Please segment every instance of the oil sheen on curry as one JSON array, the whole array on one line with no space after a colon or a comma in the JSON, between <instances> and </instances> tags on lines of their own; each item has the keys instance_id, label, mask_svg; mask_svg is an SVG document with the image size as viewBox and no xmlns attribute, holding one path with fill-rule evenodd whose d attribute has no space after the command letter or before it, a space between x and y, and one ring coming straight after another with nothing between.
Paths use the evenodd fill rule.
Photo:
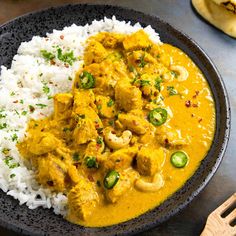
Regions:
<instances>
[{"instance_id":1,"label":"oil sheen on curry","mask_svg":"<svg viewBox=\"0 0 236 236\"><path fill-rule=\"evenodd\" d=\"M28 134L24 141L18 144L18 149L29 167L35 169L38 182L54 192L63 192L68 198L68 213L66 218L73 223L92 227L116 224L138 216L143 213L159 205L180 188L191 177L210 148L214 134L215 124L215 115L214 102L208 85L202 73L186 54L179 49L168 44L154 44L142 29L130 35L126 35L103 32L93 36L88 39L84 53L84 66L80 68L75 76L73 87L68 93L62 93L54 95L54 114L48 118L41 120L31 120L28 126Z\"/></svg>"}]
</instances>

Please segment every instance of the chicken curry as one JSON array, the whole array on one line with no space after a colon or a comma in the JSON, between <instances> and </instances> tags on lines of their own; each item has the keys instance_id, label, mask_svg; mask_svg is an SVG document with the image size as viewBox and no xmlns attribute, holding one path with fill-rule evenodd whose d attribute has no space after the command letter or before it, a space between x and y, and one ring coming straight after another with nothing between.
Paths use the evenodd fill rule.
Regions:
<instances>
[{"instance_id":1,"label":"chicken curry","mask_svg":"<svg viewBox=\"0 0 236 236\"><path fill-rule=\"evenodd\" d=\"M62 93L54 95L54 112L52 116L41 120L31 120L28 125L27 136L22 142L18 144L18 148L26 164L36 170L37 181L54 192L63 192L68 198L68 213L66 217L71 222L91 227L112 225L135 217L160 204L176 191L191 177L210 148L214 134L215 124L215 116L214 103L208 84L200 71L187 55L177 48L168 44L154 44L142 29L132 34L126 35L104 32L98 33L88 39L84 54L84 63L75 76L72 90L67 93Z\"/></svg>"}]
</instances>

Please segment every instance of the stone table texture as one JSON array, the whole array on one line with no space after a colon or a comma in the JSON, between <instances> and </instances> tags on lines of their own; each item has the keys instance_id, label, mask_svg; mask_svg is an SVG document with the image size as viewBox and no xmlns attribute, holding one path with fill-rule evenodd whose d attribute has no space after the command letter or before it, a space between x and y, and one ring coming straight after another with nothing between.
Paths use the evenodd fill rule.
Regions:
<instances>
[{"instance_id":1,"label":"stone table texture","mask_svg":"<svg viewBox=\"0 0 236 236\"><path fill-rule=\"evenodd\" d=\"M208 215L212 211L227 198L236 191L236 99L236 39L231 38L215 28L202 19L194 10L189 0L121 0L117 1L113 0L78 1L60 0L49 1L43 0L0 0L0 24L30 11L34 11L39 9L70 3L88 3L118 5L134 9L149 14L157 16L169 23L188 35L200 45L214 62L222 76L227 89L231 105L231 114L232 118L231 135L227 150L223 161L215 175L207 186L190 205L181 212L160 226L146 232L141 233L140 236L160 235L164 236L171 235L179 236L190 235L199 235L203 228ZM0 228L0 236L16 236L16 233Z\"/></svg>"}]
</instances>

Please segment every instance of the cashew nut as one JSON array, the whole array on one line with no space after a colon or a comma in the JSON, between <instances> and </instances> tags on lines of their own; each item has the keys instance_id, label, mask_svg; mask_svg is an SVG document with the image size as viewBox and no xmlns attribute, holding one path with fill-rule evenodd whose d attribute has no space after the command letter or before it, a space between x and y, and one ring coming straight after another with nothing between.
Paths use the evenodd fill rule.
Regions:
<instances>
[{"instance_id":1,"label":"cashew nut","mask_svg":"<svg viewBox=\"0 0 236 236\"><path fill-rule=\"evenodd\" d=\"M125 130L120 137L117 137L115 133L114 135L111 130L105 130L104 135L104 139L106 143L110 148L115 149L119 149L124 147L130 143L132 136L132 132L128 130Z\"/></svg>"},{"instance_id":2,"label":"cashew nut","mask_svg":"<svg viewBox=\"0 0 236 236\"><path fill-rule=\"evenodd\" d=\"M153 178L153 180L150 184L150 182L147 182L142 179L140 179L136 180L135 185L135 187L144 192L153 192L157 191L164 186L164 181L162 175L160 173L156 173Z\"/></svg>"},{"instance_id":3,"label":"cashew nut","mask_svg":"<svg viewBox=\"0 0 236 236\"><path fill-rule=\"evenodd\" d=\"M185 67L177 65L171 65L170 70L177 72L178 74L177 80L179 81L183 81L187 79L189 74L187 70L186 71Z\"/></svg>"}]
</instances>

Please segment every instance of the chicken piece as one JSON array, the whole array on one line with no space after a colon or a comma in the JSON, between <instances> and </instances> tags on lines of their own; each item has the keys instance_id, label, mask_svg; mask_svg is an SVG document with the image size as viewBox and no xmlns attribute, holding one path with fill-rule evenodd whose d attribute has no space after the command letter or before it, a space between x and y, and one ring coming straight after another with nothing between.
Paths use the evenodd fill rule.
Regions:
<instances>
[{"instance_id":1,"label":"chicken piece","mask_svg":"<svg viewBox=\"0 0 236 236\"><path fill-rule=\"evenodd\" d=\"M141 134L145 134L147 129L149 128L150 124L143 118L138 117L138 116L131 113L127 113L129 114L119 114L118 119L121 123L123 126L125 128L134 132L139 135Z\"/></svg>"},{"instance_id":2,"label":"chicken piece","mask_svg":"<svg viewBox=\"0 0 236 236\"><path fill-rule=\"evenodd\" d=\"M59 144L60 146L60 140L55 137L52 133L48 132L40 132L34 131L36 132L32 132L31 136L27 139L26 144L28 150L31 154L38 155L42 155L52 151L56 149Z\"/></svg>"},{"instance_id":3,"label":"chicken piece","mask_svg":"<svg viewBox=\"0 0 236 236\"><path fill-rule=\"evenodd\" d=\"M132 164L134 158L138 151L138 148L136 147L131 147L127 148L123 148L119 150L116 151L110 155L108 159L104 161L104 165L105 169L125 169L129 168Z\"/></svg>"},{"instance_id":4,"label":"chicken piece","mask_svg":"<svg viewBox=\"0 0 236 236\"><path fill-rule=\"evenodd\" d=\"M64 119L68 119L71 115L72 106L73 102L73 95L70 93L59 93L61 94L56 94L54 97L54 119L59 120Z\"/></svg>"},{"instance_id":5,"label":"chicken piece","mask_svg":"<svg viewBox=\"0 0 236 236\"><path fill-rule=\"evenodd\" d=\"M155 135L156 127L155 127L150 124L149 125L149 126L146 131L145 134L141 135L138 140L139 142L143 144L152 143L156 143L156 137Z\"/></svg>"},{"instance_id":6,"label":"chicken piece","mask_svg":"<svg viewBox=\"0 0 236 236\"><path fill-rule=\"evenodd\" d=\"M38 182L44 186L49 188L54 191L60 192L64 192L66 188L65 179L67 168L66 164L55 156L49 153L47 157L42 157L38 159L38 171L37 178Z\"/></svg>"},{"instance_id":7,"label":"chicken piece","mask_svg":"<svg viewBox=\"0 0 236 236\"><path fill-rule=\"evenodd\" d=\"M164 163L164 158L165 160L164 153L164 152L162 148L157 149L153 150L152 148L142 147L140 151L138 152L136 160L137 160L137 169L140 174L143 175L153 176L162 166Z\"/></svg>"},{"instance_id":8,"label":"chicken piece","mask_svg":"<svg viewBox=\"0 0 236 236\"><path fill-rule=\"evenodd\" d=\"M120 172L119 171L120 177L117 183L112 189L106 190L105 194L106 196L106 198L109 202L114 203L118 201L120 197L126 193L133 185L134 181L138 178L139 174L134 170L131 167L130 169Z\"/></svg>"},{"instance_id":9,"label":"chicken piece","mask_svg":"<svg viewBox=\"0 0 236 236\"><path fill-rule=\"evenodd\" d=\"M75 91L74 92L74 98L73 111L74 111L78 108L84 107L88 107L89 106L93 108L97 108L96 107L94 103L95 102L95 98L94 94L92 90L77 90Z\"/></svg>"},{"instance_id":10,"label":"chicken piece","mask_svg":"<svg viewBox=\"0 0 236 236\"><path fill-rule=\"evenodd\" d=\"M121 80L119 81L118 81L115 87L115 97L117 104L120 108L125 110L127 112L134 109L142 109L143 102L142 99L142 94L140 90L134 86L133 86L128 82Z\"/></svg>"},{"instance_id":11,"label":"chicken piece","mask_svg":"<svg viewBox=\"0 0 236 236\"><path fill-rule=\"evenodd\" d=\"M97 141L91 141L87 146L85 152L85 156L97 156L99 155L104 151L105 145L103 140L102 137L98 136L96 140Z\"/></svg>"},{"instance_id":12,"label":"chicken piece","mask_svg":"<svg viewBox=\"0 0 236 236\"><path fill-rule=\"evenodd\" d=\"M163 127L159 127L156 131L156 137L158 142L163 146L170 148L178 148L189 144L190 142L190 137L183 138L180 130L174 130L173 128L166 126L161 126Z\"/></svg>"},{"instance_id":13,"label":"chicken piece","mask_svg":"<svg viewBox=\"0 0 236 236\"><path fill-rule=\"evenodd\" d=\"M95 188L94 184L85 179L81 178L75 187L74 187L69 191L68 195L68 199L69 215L72 215L79 219L85 220L90 216L92 212L99 200L98 194L95 190Z\"/></svg>"},{"instance_id":14,"label":"chicken piece","mask_svg":"<svg viewBox=\"0 0 236 236\"><path fill-rule=\"evenodd\" d=\"M98 134L97 135L97 130L96 130L94 122L89 118L85 118L87 117L79 119L79 120L77 124L75 130L74 128L73 136L74 140L78 145L80 144L84 144L97 138Z\"/></svg>"},{"instance_id":15,"label":"chicken piece","mask_svg":"<svg viewBox=\"0 0 236 236\"><path fill-rule=\"evenodd\" d=\"M74 119L80 127L80 124L82 124L84 119L88 119L92 122L95 129L103 128L103 124L97 113L90 107L78 107L73 114ZM87 123L89 122L84 122Z\"/></svg>"},{"instance_id":16,"label":"chicken piece","mask_svg":"<svg viewBox=\"0 0 236 236\"><path fill-rule=\"evenodd\" d=\"M160 63L157 62L155 58L152 57L152 55L144 51L140 50L136 51L131 52L133 53L127 53L127 56L128 64L131 65L135 66L136 70L140 72L143 72L143 70L148 64L148 68L150 72L150 66L153 65L155 66L155 73L159 72L159 69L163 67Z\"/></svg>"},{"instance_id":17,"label":"chicken piece","mask_svg":"<svg viewBox=\"0 0 236 236\"><path fill-rule=\"evenodd\" d=\"M125 38L123 42L124 49L127 51L131 51L139 49L144 49L150 47L152 44L148 36L143 30L140 30L126 37Z\"/></svg>"},{"instance_id":18,"label":"chicken piece","mask_svg":"<svg viewBox=\"0 0 236 236\"><path fill-rule=\"evenodd\" d=\"M114 117L116 113L114 101L109 97L105 97L105 96L98 95L97 97L96 95L96 103L98 110L99 114L104 117L107 118L112 118Z\"/></svg>"},{"instance_id":19,"label":"chicken piece","mask_svg":"<svg viewBox=\"0 0 236 236\"><path fill-rule=\"evenodd\" d=\"M106 58L107 54L108 54L106 49L104 48L102 44L97 41L93 40L92 41L91 40L85 50L84 57L84 61L86 66L87 65L94 63L99 63Z\"/></svg>"},{"instance_id":20,"label":"chicken piece","mask_svg":"<svg viewBox=\"0 0 236 236\"><path fill-rule=\"evenodd\" d=\"M104 47L109 48L116 48L121 45L122 42L124 38L125 37L121 34L119 34L107 32L102 32L102 33L97 35L96 38L98 41L102 43Z\"/></svg>"}]
</instances>

